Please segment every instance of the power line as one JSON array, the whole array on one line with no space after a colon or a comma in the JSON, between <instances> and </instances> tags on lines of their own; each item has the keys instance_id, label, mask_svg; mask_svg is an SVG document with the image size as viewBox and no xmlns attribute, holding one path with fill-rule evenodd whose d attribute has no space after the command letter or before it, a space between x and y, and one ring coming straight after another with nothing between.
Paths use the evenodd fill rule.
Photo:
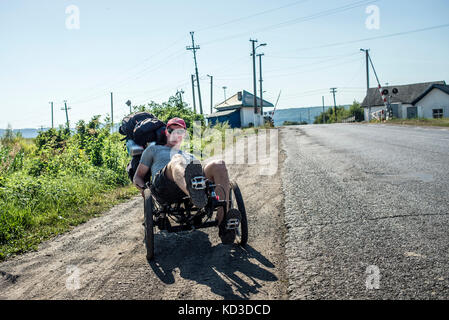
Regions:
<instances>
[{"instance_id":1,"label":"power line","mask_svg":"<svg viewBox=\"0 0 449 320\"><path fill-rule=\"evenodd\" d=\"M274 75L270 75L270 78L273 78L291 76L306 73L314 72L320 70L338 67L340 67L344 65L358 61L359 61L359 58L356 59L352 59L338 64L339 65L335 64L332 65L319 68L314 68L314 69L299 71L301 72L287 73Z\"/></svg>"},{"instance_id":2,"label":"power line","mask_svg":"<svg viewBox=\"0 0 449 320\"><path fill-rule=\"evenodd\" d=\"M440 25L424 28L412 30L380 36L360 39L343 42L333 43L325 45L299 49L302 50L308 50L324 48L341 45L348 44L365 41L374 40L392 37L427 31L437 29L449 27L449 24ZM177 54L176 53L166 58L157 65L162 66L164 61L170 59L173 55ZM91 101L97 98L104 97L104 93L92 97L95 98L88 101ZM216 78L219 79L225 80L229 80L232 78ZM146 71L147 70L142 70L139 74ZM325 61L320 61L319 63L327 62ZM79 101L75 101L75 103L80 103ZM307 58L305 57L296 57L299 58ZM243 77L242 80L248 77ZM295 56L290 58L296 58ZM266 71L270 73L270 70ZM231 79L236 79L235 77ZM297 66L300 67L302 66Z\"/></svg>"},{"instance_id":3,"label":"power line","mask_svg":"<svg viewBox=\"0 0 449 320\"><path fill-rule=\"evenodd\" d=\"M334 8L322 11L311 15L293 19L263 28L258 31L264 31L271 30L295 24L312 20L334 14L350 10L358 7L363 6L377 2L381 0L365 0L363 1L358 1L341 6Z\"/></svg>"},{"instance_id":4,"label":"power line","mask_svg":"<svg viewBox=\"0 0 449 320\"><path fill-rule=\"evenodd\" d=\"M328 56L290 56L288 57L278 56L270 54L269 58L268 56L267 58L274 59L312 59L310 60L319 59L324 59L331 58L344 57L350 55L351 55L354 53L352 49L351 52L344 54L340 55Z\"/></svg>"},{"instance_id":5,"label":"power line","mask_svg":"<svg viewBox=\"0 0 449 320\"><path fill-rule=\"evenodd\" d=\"M359 58L355 59L353 59L337 64L333 64L329 66L326 66L319 68L308 69L297 72L290 73L276 74L270 74L267 71L266 74L269 74L269 79L273 78L286 77L301 74L313 72L325 69L333 68L338 67L355 62L359 61ZM227 77L229 78L216 77L216 79L221 80L245 80L250 78L251 77L247 75L245 76L244 77L242 73L242 77ZM308 64L308 66L309 66L313 64ZM333 60L329 60L328 62L332 61ZM324 62L320 62L319 64L323 63Z\"/></svg>"},{"instance_id":6,"label":"power line","mask_svg":"<svg viewBox=\"0 0 449 320\"><path fill-rule=\"evenodd\" d=\"M125 73L137 68L138 67L145 63L149 60L155 57L164 52L168 49L172 47L184 39L184 37L182 37L177 39L177 40L166 47L145 59L139 63L136 64L120 73ZM106 82L101 84L97 84L89 88L90 89L102 88L106 87L112 87L111 82ZM119 83L123 81L124 80L120 80ZM152 65L148 66L151 67ZM138 72L141 73L142 71Z\"/></svg>"},{"instance_id":7,"label":"power line","mask_svg":"<svg viewBox=\"0 0 449 320\"><path fill-rule=\"evenodd\" d=\"M372 37L355 40L348 41L344 42L340 42L323 45L312 47L307 48L303 48L297 49L301 51L326 48L343 45L347 44L351 44L364 41L368 41L382 39L399 36L404 35L421 32L438 29L445 28L449 27L449 24L442 24L444 25L439 25L435 26L412 30L401 32L389 34L381 36Z\"/></svg>"},{"instance_id":8,"label":"power line","mask_svg":"<svg viewBox=\"0 0 449 320\"><path fill-rule=\"evenodd\" d=\"M283 68L269 69L265 71L268 74L272 74L273 71L290 70L316 65L322 64L328 62L342 59L343 58L351 57L359 54L358 50L357 52L352 52L349 54L333 56L333 58L331 55L331 59L326 59L312 63L298 65L296 66ZM247 79L247 73L242 74L226 75L224 75L225 78L219 77L215 78L217 79L224 80ZM226 78L227 76L231 77L233 78ZM238 77L243 76L245 77L240 78Z\"/></svg>"},{"instance_id":9,"label":"power line","mask_svg":"<svg viewBox=\"0 0 449 320\"><path fill-rule=\"evenodd\" d=\"M170 61L174 58L181 56L185 52L176 52L166 57L162 60L156 64L146 67L136 74L128 77L121 80L111 87L115 89L125 86L127 82L131 81L136 80L144 76L149 74L149 72L154 71L162 67L167 65L166 62ZM104 97L105 92L99 93L101 94L88 95L84 97L74 101L73 104L81 104L85 102L93 101L99 99L100 97ZM102 91L107 91L107 87L103 88L102 87Z\"/></svg>"},{"instance_id":10,"label":"power line","mask_svg":"<svg viewBox=\"0 0 449 320\"><path fill-rule=\"evenodd\" d=\"M358 1L342 6L318 12L314 14L290 20L276 24L261 28L251 31L245 31L244 33L240 33L217 39L206 42L203 43L203 46L213 43L231 39L245 36L251 33L256 33L258 32L271 30L290 25L308 21L327 16L342 12L362 6L380 1L381 0L366 0L362 1Z\"/></svg>"},{"instance_id":11,"label":"power line","mask_svg":"<svg viewBox=\"0 0 449 320\"><path fill-rule=\"evenodd\" d=\"M326 59L312 63L298 65L296 66L292 66L284 68L271 69L266 71L266 73L270 73L274 71L288 70L292 70L309 66L322 64L328 62L342 59L343 58L351 57L359 54L358 50L357 52L353 52L350 54L344 55L340 55L327 59Z\"/></svg>"},{"instance_id":12,"label":"power line","mask_svg":"<svg viewBox=\"0 0 449 320\"><path fill-rule=\"evenodd\" d=\"M421 32L449 27L449 24L440 25L434 26L418 29L401 32L386 35L360 39L343 42L333 43L325 45L318 46L306 48L301 48L302 51L307 50L319 49L348 44L351 44L364 41L375 40L404 35ZM88 97L88 99L80 100L76 100L71 104L79 104L87 102L96 100L105 96L105 92L100 94ZM159 67L165 65L162 63L173 57L173 55L179 56L180 54L175 53L167 57L157 64ZM237 78L218 78L216 79L228 80L232 80ZM147 71L148 67L147 68L139 72L138 76L139 75ZM245 77L240 79L242 80L248 78ZM158 68L154 68L152 71L156 70ZM120 81L123 83L124 80ZM154 67L153 65L149 67ZM129 79L129 78L124 81Z\"/></svg>"},{"instance_id":13,"label":"power line","mask_svg":"<svg viewBox=\"0 0 449 320\"><path fill-rule=\"evenodd\" d=\"M172 91L174 87L179 87L187 85L190 83L190 79L189 81L180 81L177 83L173 85L169 85L162 87L153 90L145 91L143 95L139 95L138 97L140 97L147 94L158 92L158 93L153 96L160 96L166 92ZM149 99L150 98L144 98L145 101Z\"/></svg>"},{"instance_id":14,"label":"power line","mask_svg":"<svg viewBox=\"0 0 449 320\"><path fill-rule=\"evenodd\" d=\"M278 7L271 9L259 12L254 14L239 18L234 19L226 22L211 26L202 28L198 30L195 30L198 32L208 30L230 24L240 21L245 20L247 20L254 17L273 12L282 9L290 7L307 2L309 0L300 0L302 1L298 1Z\"/></svg>"}]
</instances>

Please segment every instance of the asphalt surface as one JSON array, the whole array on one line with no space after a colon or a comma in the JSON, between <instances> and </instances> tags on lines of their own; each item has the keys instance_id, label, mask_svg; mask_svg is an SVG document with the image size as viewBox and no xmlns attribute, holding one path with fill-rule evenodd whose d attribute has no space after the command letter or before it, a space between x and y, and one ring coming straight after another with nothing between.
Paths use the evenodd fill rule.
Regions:
<instances>
[{"instance_id":1,"label":"asphalt surface","mask_svg":"<svg viewBox=\"0 0 449 320\"><path fill-rule=\"evenodd\" d=\"M286 155L281 172L285 204L285 221L288 229L286 249L287 263L286 272L289 276L288 294L291 299L449 299L449 130L444 129L377 125L348 125L332 125L289 127L281 129L281 146Z\"/></svg>"}]
</instances>

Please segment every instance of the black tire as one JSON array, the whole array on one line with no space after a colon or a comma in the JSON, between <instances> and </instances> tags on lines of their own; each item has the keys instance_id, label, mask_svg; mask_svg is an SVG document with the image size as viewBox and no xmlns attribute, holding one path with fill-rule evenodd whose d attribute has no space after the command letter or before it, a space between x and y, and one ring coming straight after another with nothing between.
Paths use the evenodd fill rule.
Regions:
<instances>
[{"instance_id":1,"label":"black tire","mask_svg":"<svg viewBox=\"0 0 449 320\"><path fill-rule=\"evenodd\" d=\"M239 245L244 246L247 244L248 238L248 227L247 216L245 207L242 195L237 183L233 180L231 183L231 195L230 193L231 207L229 208L235 208L235 205L237 205L237 209L241 212L241 220L240 225L238 230L238 234L236 234L236 241Z\"/></svg>"},{"instance_id":2,"label":"black tire","mask_svg":"<svg viewBox=\"0 0 449 320\"><path fill-rule=\"evenodd\" d=\"M154 228L153 211L154 207L153 203L153 199L149 190L145 190L144 209L144 226L145 230L144 232L145 236L144 241L146 248L147 252L146 256L148 261L152 260L154 257Z\"/></svg>"}]
</instances>

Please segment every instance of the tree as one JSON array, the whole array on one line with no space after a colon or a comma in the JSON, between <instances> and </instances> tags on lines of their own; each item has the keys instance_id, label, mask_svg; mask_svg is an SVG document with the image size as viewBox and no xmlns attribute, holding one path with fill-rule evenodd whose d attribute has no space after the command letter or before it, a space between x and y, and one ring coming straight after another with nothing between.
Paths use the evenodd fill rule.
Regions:
<instances>
[{"instance_id":1,"label":"tree","mask_svg":"<svg viewBox=\"0 0 449 320\"><path fill-rule=\"evenodd\" d=\"M5 131L3 136L1 139L1 143L4 145L8 145L13 143L15 137L12 128L11 124L8 123L8 125L6 131Z\"/></svg>"},{"instance_id":2,"label":"tree","mask_svg":"<svg viewBox=\"0 0 449 320\"><path fill-rule=\"evenodd\" d=\"M352 116L355 116L355 120L356 122L360 122L364 121L364 111L359 102L355 101L353 103L349 110Z\"/></svg>"},{"instance_id":3,"label":"tree","mask_svg":"<svg viewBox=\"0 0 449 320\"><path fill-rule=\"evenodd\" d=\"M205 120L203 115L195 113L194 111L189 108L187 103L181 102L179 98L175 96L171 96L168 101L161 104L159 104L153 101L150 102L146 105L142 105L133 107L135 112L144 111L154 114L160 121L166 122L170 119L175 117L179 117L185 120L186 124L188 128L192 128L195 121L200 121L203 126L205 124Z\"/></svg>"}]
</instances>

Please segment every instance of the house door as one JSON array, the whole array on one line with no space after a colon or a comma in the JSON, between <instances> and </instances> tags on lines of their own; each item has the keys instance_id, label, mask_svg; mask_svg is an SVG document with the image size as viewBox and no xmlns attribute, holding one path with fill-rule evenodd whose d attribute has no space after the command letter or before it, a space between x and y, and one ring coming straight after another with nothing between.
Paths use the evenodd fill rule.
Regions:
<instances>
[{"instance_id":1,"label":"house door","mask_svg":"<svg viewBox=\"0 0 449 320\"><path fill-rule=\"evenodd\" d=\"M413 119L418 117L417 107L408 107L407 110L407 118L409 119Z\"/></svg>"},{"instance_id":2,"label":"house door","mask_svg":"<svg viewBox=\"0 0 449 320\"><path fill-rule=\"evenodd\" d=\"M393 117L398 118L399 118L399 105L397 104L391 104L392 111Z\"/></svg>"}]
</instances>

